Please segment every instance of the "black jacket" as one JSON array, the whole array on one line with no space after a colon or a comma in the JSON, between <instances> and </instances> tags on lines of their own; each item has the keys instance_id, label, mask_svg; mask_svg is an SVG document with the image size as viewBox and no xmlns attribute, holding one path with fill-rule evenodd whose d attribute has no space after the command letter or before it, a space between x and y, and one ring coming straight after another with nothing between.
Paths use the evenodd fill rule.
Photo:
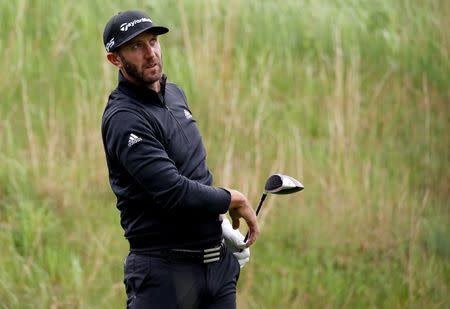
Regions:
<instances>
[{"instance_id":1,"label":"black jacket","mask_svg":"<svg viewBox=\"0 0 450 309\"><path fill-rule=\"evenodd\" d=\"M139 87L129 82L119 73L119 85L111 94L104 112L102 122L102 136L109 173L110 185L117 198L117 207L121 213L121 224L132 247L136 244L151 248L178 247L201 247L216 243L221 240L222 233L219 215L227 212L230 201L230 193L224 189L212 186L213 178L205 162L206 154L201 137L182 90L173 83L166 83L165 75L161 81L161 92L157 93L145 87Z\"/></svg>"}]
</instances>

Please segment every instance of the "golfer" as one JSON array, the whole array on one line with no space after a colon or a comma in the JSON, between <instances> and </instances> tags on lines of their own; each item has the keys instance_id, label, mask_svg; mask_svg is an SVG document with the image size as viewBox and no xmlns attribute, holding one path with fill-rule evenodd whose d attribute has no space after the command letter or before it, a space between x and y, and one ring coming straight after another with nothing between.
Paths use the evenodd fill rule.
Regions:
<instances>
[{"instance_id":1,"label":"golfer","mask_svg":"<svg viewBox=\"0 0 450 309\"><path fill-rule=\"evenodd\" d=\"M130 251L125 261L124 280L127 296L127 308L236 308L236 285L241 267L249 260L249 248L258 237L259 231L255 213L246 197L236 190L213 186L213 178L205 160L206 154L194 115L187 103L186 97L182 89L169 81L163 71L162 54L158 36L169 32L168 28L155 25L148 15L139 11L126 11L113 16L104 27L103 40L108 61L118 68L118 84L109 97L102 119L102 135L111 187L117 198L117 207L120 211L120 222L130 246ZM237 230L240 217L246 221L250 235L246 244L242 234ZM228 211L233 228L225 216Z\"/></svg>"}]
</instances>

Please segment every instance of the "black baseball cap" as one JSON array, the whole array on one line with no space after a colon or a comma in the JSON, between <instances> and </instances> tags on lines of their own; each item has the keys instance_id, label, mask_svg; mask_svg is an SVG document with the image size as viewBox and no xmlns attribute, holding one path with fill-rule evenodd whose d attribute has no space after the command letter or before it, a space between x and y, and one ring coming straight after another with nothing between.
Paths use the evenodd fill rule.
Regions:
<instances>
[{"instance_id":1,"label":"black baseball cap","mask_svg":"<svg viewBox=\"0 0 450 309\"><path fill-rule=\"evenodd\" d=\"M131 11L120 12L112 17L105 26L103 34L103 40L106 51L111 52L140 34L146 31L159 35L167 33L169 29L162 26L155 26L149 16L140 11L130 10Z\"/></svg>"}]
</instances>

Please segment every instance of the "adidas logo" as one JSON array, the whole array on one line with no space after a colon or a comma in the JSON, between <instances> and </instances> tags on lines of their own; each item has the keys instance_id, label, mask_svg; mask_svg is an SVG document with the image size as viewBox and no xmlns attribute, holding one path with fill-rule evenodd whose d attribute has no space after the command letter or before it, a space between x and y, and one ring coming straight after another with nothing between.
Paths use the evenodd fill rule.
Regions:
<instances>
[{"instance_id":1,"label":"adidas logo","mask_svg":"<svg viewBox=\"0 0 450 309\"><path fill-rule=\"evenodd\" d=\"M191 119L193 117L191 113L185 109L184 110L184 114L186 118L187 119Z\"/></svg>"},{"instance_id":2,"label":"adidas logo","mask_svg":"<svg viewBox=\"0 0 450 309\"><path fill-rule=\"evenodd\" d=\"M132 133L131 133L129 137L128 143L128 147L130 147L139 142L142 141L142 138L139 137Z\"/></svg>"}]
</instances>

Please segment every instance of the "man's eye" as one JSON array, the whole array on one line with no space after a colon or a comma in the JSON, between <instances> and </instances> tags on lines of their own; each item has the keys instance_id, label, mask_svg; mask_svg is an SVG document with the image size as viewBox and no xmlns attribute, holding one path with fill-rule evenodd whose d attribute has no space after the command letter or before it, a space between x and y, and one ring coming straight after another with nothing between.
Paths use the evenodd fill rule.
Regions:
<instances>
[{"instance_id":1,"label":"man's eye","mask_svg":"<svg viewBox=\"0 0 450 309\"><path fill-rule=\"evenodd\" d=\"M141 48L141 44L139 43L135 43L131 46L133 50L136 50Z\"/></svg>"}]
</instances>

